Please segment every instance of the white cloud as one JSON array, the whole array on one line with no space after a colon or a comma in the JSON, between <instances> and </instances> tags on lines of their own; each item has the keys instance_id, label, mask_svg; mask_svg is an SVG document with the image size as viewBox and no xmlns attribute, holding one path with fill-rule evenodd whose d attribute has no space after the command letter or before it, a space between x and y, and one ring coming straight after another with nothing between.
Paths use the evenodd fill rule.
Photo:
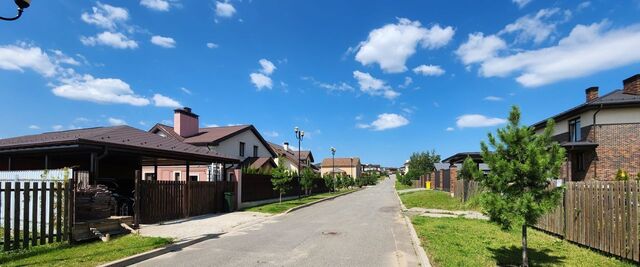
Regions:
<instances>
[{"instance_id":1,"label":"white cloud","mask_svg":"<svg viewBox=\"0 0 640 267\"><path fill-rule=\"evenodd\" d=\"M0 69L24 72L25 69L30 69L46 77L51 77L57 74L57 67L48 54L38 47L35 47L24 44L18 45L10 45L0 46Z\"/></svg>"},{"instance_id":2,"label":"white cloud","mask_svg":"<svg viewBox=\"0 0 640 267\"><path fill-rule=\"evenodd\" d=\"M640 24L636 24L622 28L609 30L607 21L587 25L578 25L574 27L569 35L559 41L557 45L536 50L522 51L512 55L487 59L481 65L480 74L485 77L504 77L517 72L516 81L526 87L540 86L563 80L581 77L602 71L640 62L640 35Z\"/></svg>"},{"instance_id":3,"label":"white cloud","mask_svg":"<svg viewBox=\"0 0 640 267\"><path fill-rule=\"evenodd\" d=\"M38 130L41 128L37 125L30 125L28 128L32 130Z\"/></svg>"},{"instance_id":4,"label":"white cloud","mask_svg":"<svg viewBox=\"0 0 640 267\"><path fill-rule=\"evenodd\" d=\"M456 130L452 127L447 127L445 130L449 132Z\"/></svg>"},{"instance_id":5,"label":"white cloud","mask_svg":"<svg viewBox=\"0 0 640 267\"><path fill-rule=\"evenodd\" d=\"M279 136L279 133L275 131L264 131L263 134L264 135L268 137L274 138Z\"/></svg>"},{"instance_id":6,"label":"white cloud","mask_svg":"<svg viewBox=\"0 0 640 267\"><path fill-rule=\"evenodd\" d=\"M468 128L487 127L494 126L506 123L506 119L496 118L490 118L483 115L477 114L466 114L468 115L463 115L457 118L456 124L458 128Z\"/></svg>"},{"instance_id":7,"label":"white cloud","mask_svg":"<svg viewBox=\"0 0 640 267\"><path fill-rule=\"evenodd\" d=\"M173 38L169 37L165 37L157 35L153 36L152 35L151 41L152 43L161 47L168 48L174 48L176 44L175 40Z\"/></svg>"},{"instance_id":8,"label":"white cloud","mask_svg":"<svg viewBox=\"0 0 640 267\"><path fill-rule=\"evenodd\" d=\"M329 83L321 82L316 80L312 77L302 77L301 79L306 81L310 81L316 86L331 92L348 91L353 91L354 89L352 86L344 82L333 83Z\"/></svg>"},{"instance_id":9,"label":"white cloud","mask_svg":"<svg viewBox=\"0 0 640 267\"><path fill-rule=\"evenodd\" d=\"M521 9L523 8L533 0L512 0L513 4L514 3Z\"/></svg>"},{"instance_id":10,"label":"white cloud","mask_svg":"<svg viewBox=\"0 0 640 267\"><path fill-rule=\"evenodd\" d=\"M446 71L439 66L435 65L421 65L413 69L413 73L420 74L426 76L440 76L444 74L445 72Z\"/></svg>"},{"instance_id":11,"label":"white cloud","mask_svg":"<svg viewBox=\"0 0 640 267\"><path fill-rule=\"evenodd\" d=\"M61 79L62 84L53 88L52 91L55 95L66 98L76 100L89 101L97 103L108 104L112 103L119 104L127 104L137 106L146 106L151 102L143 97L136 95L127 83L119 79L107 78L108 79L95 78L90 75L85 75L66 79Z\"/></svg>"},{"instance_id":12,"label":"white cloud","mask_svg":"<svg viewBox=\"0 0 640 267\"><path fill-rule=\"evenodd\" d=\"M489 101L502 101L503 99L502 97L494 96L488 96L484 98L484 100Z\"/></svg>"},{"instance_id":13,"label":"white cloud","mask_svg":"<svg viewBox=\"0 0 640 267\"><path fill-rule=\"evenodd\" d=\"M375 131L381 131L401 127L409 124L409 120L402 116L397 114L389 113L385 113L378 115L377 119L370 124L366 124L360 123L356 124L356 128L367 129L371 129Z\"/></svg>"},{"instance_id":14,"label":"white cloud","mask_svg":"<svg viewBox=\"0 0 640 267\"><path fill-rule=\"evenodd\" d=\"M567 21L571 15L571 12L567 10L563 14L559 8L554 8L550 9L541 9L534 15L527 15L517 19L514 23L509 24L501 31L497 34L504 34L517 33L516 42L523 43L528 41L532 41L536 44L539 44L548 39L556 30L557 25ZM552 17L558 17L555 15L561 15L564 14L562 18L558 20L551 20Z\"/></svg>"},{"instance_id":15,"label":"white cloud","mask_svg":"<svg viewBox=\"0 0 640 267\"><path fill-rule=\"evenodd\" d=\"M129 18L129 14L127 10L123 8L97 2L97 6L92 7L92 13L83 12L81 16L81 19L88 24L92 24L105 29L112 30L116 29L118 24L127 21Z\"/></svg>"},{"instance_id":16,"label":"white cloud","mask_svg":"<svg viewBox=\"0 0 640 267\"><path fill-rule=\"evenodd\" d=\"M407 78L406 76L402 85L399 85L400 88L406 88L412 84L413 83L413 79L412 78L407 76Z\"/></svg>"},{"instance_id":17,"label":"white cloud","mask_svg":"<svg viewBox=\"0 0 640 267\"><path fill-rule=\"evenodd\" d=\"M207 47L211 49L218 48L219 46L218 44L210 42L209 41L206 45Z\"/></svg>"},{"instance_id":18,"label":"white cloud","mask_svg":"<svg viewBox=\"0 0 640 267\"><path fill-rule=\"evenodd\" d=\"M221 127L217 124L206 124L205 127L211 127L209 128L216 127Z\"/></svg>"},{"instance_id":19,"label":"white cloud","mask_svg":"<svg viewBox=\"0 0 640 267\"><path fill-rule=\"evenodd\" d=\"M169 11L170 7L170 3L168 1L164 0L140 0L140 5L144 6L150 9L158 11Z\"/></svg>"},{"instance_id":20,"label":"white cloud","mask_svg":"<svg viewBox=\"0 0 640 267\"><path fill-rule=\"evenodd\" d=\"M153 99L152 97L155 106L158 107L163 107L178 108L183 106L177 101L171 98L164 96L160 94L154 94Z\"/></svg>"},{"instance_id":21,"label":"white cloud","mask_svg":"<svg viewBox=\"0 0 640 267\"><path fill-rule=\"evenodd\" d=\"M61 131L64 127L61 125L53 125L52 128L54 131Z\"/></svg>"},{"instance_id":22,"label":"white cloud","mask_svg":"<svg viewBox=\"0 0 640 267\"><path fill-rule=\"evenodd\" d=\"M586 2L582 2L579 4L578 5L576 9L577 11L581 11L585 9L590 7L591 6L591 2L589 1L584 1Z\"/></svg>"},{"instance_id":23,"label":"white cloud","mask_svg":"<svg viewBox=\"0 0 640 267\"><path fill-rule=\"evenodd\" d=\"M108 117L108 122L110 125L115 126L125 125L127 124L125 120L111 117L109 119Z\"/></svg>"},{"instance_id":24,"label":"white cloud","mask_svg":"<svg viewBox=\"0 0 640 267\"><path fill-rule=\"evenodd\" d=\"M58 63L59 64L65 64L77 66L81 65L82 64L75 59L64 54L62 51L58 50L50 50L54 55L54 62Z\"/></svg>"},{"instance_id":25,"label":"white cloud","mask_svg":"<svg viewBox=\"0 0 640 267\"><path fill-rule=\"evenodd\" d=\"M251 82L255 85L258 90L262 90L266 88L271 89L272 89L273 85L272 79L268 76L261 73L251 73L250 76Z\"/></svg>"},{"instance_id":26,"label":"white cloud","mask_svg":"<svg viewBox=\"0 0 640 267\"><path fill-rule=\"evenodd\" d=\"M399 96L400 94L387 85L385 81L375 78L368 73L358 71L354 71L353 74L354 78L358 81L360 88L361 92L374 96L382 96L386 98L391 100Z\"/></svg>"},{"instance_id":27,"label":"white cloud","mask_svg":"<svg viewBox=\"0 0 640 267\"><path fill-rule=\"evenodd\" d=\"M192 92L188 89L184 87L181 87L180 90L185 93L189 95L192 95Z\"/></svg>"},{"instance_id":28,"label":"white cloud","mask_svg":"<svg viewBox=\"0 0 640 267\"><path fill-rule=\"evenodd\" d=\"M461 59L464 64L470 64L484 61L495 56L499 51L507 48L506 42L496 35L490 35L485 37L483 33L474 33L468 35L468 40L457 49L455 53Z\"/></svg>"},{"instance_id":29,"label":"white cloud","mask_svg":"<svg viewBox=\"0 0 640 267\"><path fill-rule=\"evenodd\" d=\"M228 2L222 2L216 1L216 5L215 12L216 16L228 18L233 16L236 12L236 10L232 4Z\"/></svg>"},{"instance_id":30,"label":"white cloud","mask_svg":"<svg viewBox=\"0 0 640 267\"><path fill-rule=\"evenodd\" d=\"M420 21L414 21L404 18L399 18L397 24L388 24L370 32L366 41L361 42L357 48L349 50L351 51L358 50L354 58L363 65L367 65L377 63L383 71L390 73L406 72L407 68L405 65L406 60L414 54L418 45L426 49L436 49L446 45L453 37L455 30L451 27L442 28L437 24L429 28L422 27Z\"/></svg>"},{"instance_id":31,"label":"white cloud","mask_svg":"<svg viewBox=\"0 0 640 267\"><path fill-rule=\"evenodd\" d=\"M108 46L119 49L134 49L138 47L137 41L130 39L122 33L105 31L95 36L88 37L82 36L80 40L85 45L90 46L103 45Z\"/></svg>"},{"instance_id":32,"label":"white cloud","mask_svg":"<svg viewBox=\"0 0 640 267\"><path fill-rule=\"evenodd\" d=\"M260 63L262 69L260 71L266 75L270 75L275 71L273 70L277 69L275 65L270 61L266 59L260 59L259 61L259 65Z\"/></svg>"}]
</instances>

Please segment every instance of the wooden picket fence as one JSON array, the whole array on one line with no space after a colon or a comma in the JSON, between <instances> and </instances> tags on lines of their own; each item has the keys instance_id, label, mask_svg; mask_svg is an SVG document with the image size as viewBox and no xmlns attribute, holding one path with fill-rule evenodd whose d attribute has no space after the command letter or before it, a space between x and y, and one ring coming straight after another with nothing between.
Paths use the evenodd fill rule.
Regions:
<instances>
[{"instance_id":1,"label":"wooden picket fence","mask_svg":"<svg viewBox=\"0 0 640 267\"><path fill-rule=\"evenodd\" d=\"M465 180L457 180L456 183L454 192L454 196L464 202L466 202L467 201L481 192L481 188L479 183L477 181Z\"/></svg>"},{"instance_id":2,"label":"wooden picket fence","mask_svg":"<svg viewBox=\"0 0 640 267\"><path fill-rule=\"evenodd\" d=\"M211 213L224 212L224 192L235 192L236 182L217 181L213 182L157 181L144 180L139 182L139 198L140 212L139 222L147 224L184 218Z\"/></svg>"},{"instance_id":3,"label":"wooden picket fence","mask_svg":"<svg viewBox=\"0 0 640 267\"><path fill-rule=\"evenodd\" d=\"M638 226L639 191L640 187L637 181L595 181L591 182L567 182L563 203L553 212L545 215L535 227L563 237L567 240L627 259L640 262L640 252Z\"/></svg>"},{"instance_id":4,"label":"wooden picket fence","mask_svg":"<svg viewBox=\"0 0 640 267\"><path fill-rule=\"evenodd\" d=\"M69 182L5 182L0 184L0 212L3 221L1 238L3 251L26 249L30 247L69 240L71 230L70 215L70 208L72 204L70 198L71 191Z\"/></svg>"}]
</instances>

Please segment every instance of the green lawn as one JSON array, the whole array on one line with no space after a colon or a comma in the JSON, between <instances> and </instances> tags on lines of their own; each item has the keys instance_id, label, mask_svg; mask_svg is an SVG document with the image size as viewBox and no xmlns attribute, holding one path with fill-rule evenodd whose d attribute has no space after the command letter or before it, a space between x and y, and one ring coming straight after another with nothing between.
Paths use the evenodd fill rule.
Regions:
<instances>
[{"instance_id":1,"label":"green lawn","mask_svg":"<svg viewBox=\"0 0 640 267\"><path fill-rule=\"evenodd\" d=\"M400 195L401 200L407 208L411 208L415 207L435 209L452 210L475 210L479 212L480 208L477 201L471 200L466 203L463 203L459 200L450 196L450 193L432 190L425 190L416 192L404 193Z\"/></svg>"},{"instance_id":2,"label":"green lawn","mask_svg":"<svg viewBox=\"0 0 640 267\"><path fill-rule=\"evenodd\" d=\"M331 192L319 194L301 198L302 199L296 199L285 201L281 203L274 203L257 206L245 209L246 211L261 212L265 213L276 214L284 212L291 208L295 207L315 201L347 192L351 192L356 190L344 190L337 192Z\"/></svg>"},{"instance_id":3,"label":"green lawn","mask_svg":"<svg viewBox=\"0 0 640 267\"><path fill-rule=\"evenodd\" d=\"M395 186L396 190L400 190L411 189L414 187L410 186L400 183L397 179L395 182Z\"/></svg>"},{"instance_id":4,"label":"green lawn","mask_svg":"<svg viewBox=\"0 0 640 267\"><path fill-rule=\"evenodd\" d=\"M28 265L45 266L94 266L123 258L163 246L172 242L171 240L163 238L142 237L135 235L125 235L127 236L115 237L109 242L104 242L98 241L87 243L78 244L73 246L66 243L57 243L34 247L28 250L23 250L11 252L4 252L0 253L0 266L24 266Z\"/></svg>"},{"instance_id":5,"label":"green lawn","mask_svg":"<svg viewBox=\"0 0 640 267\"><path fill-rule=\"evenodd\" d=\"M440 266L518 266L521 262L521 234L519 230L503 231L497 226L486 221L457 218L434 218L415 216L412 221L432 264ZM608 257L588 249L583 248L533 229L529 229L528 234L530 266L635 266L617 259Z\"/></svg>"}]
</instances>

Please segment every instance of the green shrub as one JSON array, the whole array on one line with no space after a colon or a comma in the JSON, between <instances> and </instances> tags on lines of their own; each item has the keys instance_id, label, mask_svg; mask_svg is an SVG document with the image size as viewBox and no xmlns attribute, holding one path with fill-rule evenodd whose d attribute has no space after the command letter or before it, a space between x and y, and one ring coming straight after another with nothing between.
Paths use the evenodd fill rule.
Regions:
<instances>
[{"instance_id":1,"label":"green shrub","mask_svg":"<svg viewBox=\"0 0 640 267\"><path fill-rule=\"evenodd\" d=\"M397 178L397 179L400 183L408 186L412 185L412 180L409 176L405 175L399 175Z\"/></svg>"},{"instance_id":2,"label":"green shrub","mask_svg":"<svg viewBox=\"0 0 640 267\"><path fill-rule=\"evenodd\" d=\"M333 176L328 174L323 177L324 181L325 184L327 188L331 191L335 191L335 180Z\"/></svg>"},{"instance_id":3,"label":"green shrub","mask_svg":"<svg viewBox=\"0 0 640 267\"><path fill-rule=\"evenodd\" d=\"M616 180L619 181L627 181L629 178L629 176L627 172L622 169L618 169L616 176Z\"/></svg>"}]
</instances>

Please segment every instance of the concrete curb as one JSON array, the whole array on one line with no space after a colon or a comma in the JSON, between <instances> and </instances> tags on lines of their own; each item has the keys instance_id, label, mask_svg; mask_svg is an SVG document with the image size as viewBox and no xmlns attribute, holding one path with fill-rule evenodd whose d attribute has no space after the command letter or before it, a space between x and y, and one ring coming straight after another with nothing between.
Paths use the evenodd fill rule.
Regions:
<instances>
[{"instance_id":1,"label":"concrete curb","mask_svg":"<svg viewBox=\"0 0 640 267\"><path fill-rule=\"evenodd\" d=\"M143 261L163 255L167 253L172 252L179 251L189 246L208 240L216 238L225 233L220 234L207 234L195 239L169 245L149 251L134 255L107 263L97 266L100 267L120 267L129 266Z\"/></svg>"},{"instance_id":2,"label":"concrete curb","mask_svg":"<svg viewBox=\"0 0 640 267\"><path fill-rule=\"evenodd\" d=\"M421 242L413 225L410 219L407 215L401 214L404 218L406 224L410 231L409 231L412 239L412 243L414 248L414 250L418 257L420 262L421 266L426 267L431 267L431 265L427 255L424 249L421 245ZM407 211L407 209L400 197L397 190L395 190L395 184L394 186L394 190L399 201L401 205L402 212Z\"/></svg>"},{"instance_id":3,"label":"concrete curb","mask_svg":"<svg viewBox=\"0 0 640 267\"><path fill-rule=\"evenodd\" d=\"M353 191L344 193L329 197L305 204L291 208L288 210L280 214L283 214L281 215L287 214L296 210L310 206L321 202L334 199L342 196L360 191L366 189L364 188L360 188Z\"/></svg>"}]
</instances>

